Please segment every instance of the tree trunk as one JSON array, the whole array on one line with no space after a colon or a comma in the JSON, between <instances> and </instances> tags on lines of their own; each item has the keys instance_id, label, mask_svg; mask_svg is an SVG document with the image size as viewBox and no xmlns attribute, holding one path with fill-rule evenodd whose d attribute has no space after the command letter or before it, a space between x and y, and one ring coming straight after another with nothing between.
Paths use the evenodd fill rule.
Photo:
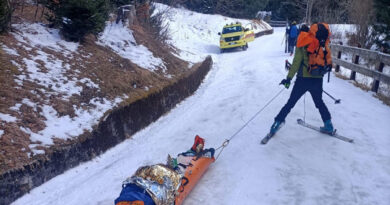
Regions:
<instances>
[{"instance_id":1,"label":"tree trunk","mask_svg":"<svg viewBox=\"0 0 390 205\"><path fill-rule=\"evenodd\" d=\"M312 8L313 9L314 0L307 0L306 9L306 23L309 25L311 25L312 21L311 23Z\"/></svg>"},{"instance_id":2,"label":"tree trunk","mask_svg":"<svg viewBox=\"0 0 390 205\"><path fill-rule=\"evenodd\" d=\"M39 3L38 0L36 0L36 9L34 17L34 21L36 21L38 11L39 7Z\"/></svg>"}]
</instances>

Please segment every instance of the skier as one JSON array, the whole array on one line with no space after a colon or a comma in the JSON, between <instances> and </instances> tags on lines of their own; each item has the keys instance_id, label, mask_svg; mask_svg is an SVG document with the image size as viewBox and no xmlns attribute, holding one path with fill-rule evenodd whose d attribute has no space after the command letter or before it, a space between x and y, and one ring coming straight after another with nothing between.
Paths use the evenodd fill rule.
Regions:
<instances>
[{"instance_id":1,"label":"skier","mask_svg":"<svg viewBox=\"0 0 390 205\"><path fill-rule=\"evenodd\" d=\"M291 26L290 26L288 38L289 39L288 42L288 51L290 54L290 56L292 56L294 51L294 49L298 35L298 30L296 24L296 23L297 22L293 21Z\"/></svg>"},{"instance_id":2,"label":"skier","mask_svg":"<svg viewBox=\"0 0 390 205\"><path fill-rule=\"evenodd\" d=\"M298 38L296 51L291 68L288 73L287 78L282 80L280 84L284 85L288 90L291 80L297 72L298 73L291 95L288 101L284 106L276 117L270 131L271 134L275 134L282 123L284 123L286 117L296 103L305 92L310 92L316 107L319 111L325 126L320 128L321 132L332 133L334 130L331 120L331 116L325 104L322 99L322 94L323 90L322 86L325 73L330 71L332 63L331 60L331 53L329 47L329 36L330 34L328 25L324 23L318 23L312 25L308 33L308 26L302 26L301 31Z\"/></svg>"}]
</instances>

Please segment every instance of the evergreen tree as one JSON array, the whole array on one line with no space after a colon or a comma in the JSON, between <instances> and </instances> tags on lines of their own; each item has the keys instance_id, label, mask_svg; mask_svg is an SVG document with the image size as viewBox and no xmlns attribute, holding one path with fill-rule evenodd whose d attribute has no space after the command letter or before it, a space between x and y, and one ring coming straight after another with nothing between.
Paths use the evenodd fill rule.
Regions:
<instances>
[{"instance_id":1,"label":"evergreen tree","mask_svg":"<svg viewBox=\"0 0 390 205\"><path fill-rule=\"evenodd\" d=\"M216 6L216 13L232 17L241 18L254 18L258 11L263 10L266 6L268 2L268 0L218 0Z\"/></svg>"},{"instance_id":2,"label":"evergreen tree","mask_svg":"<svg viewBox=\"0 0 390 205\"><path fill-rule=\"evenodd\" d=\"M110 0L111 5L116 6L114 7L119 7L121 6L130 4L134 2L136 0Z\"/></svg>"},{"instance_id":3,"label":"evergreen tree","mask_svg":"<svg viewBox=\"0 0 390 205\"><path fill-rule=\"evenodd\" d=\"M47 7L54 13L51 15L47 16L47 18L52 24L52 25L60 28L62 33L66 39L73 41L79 41L83 39L85 35L90 34L97 34L104 30L106 20L108 19L109 9L109 0L62 0L57 2L53 1L49 1L46 3Z\"/></svg>"},{"instance_id":4,"label":"evergreen tree","mask_svg":"<svg viewBox=\"0 0 390 205\"><path fill-rule=\"evenodd\" d=\"M198 12L205 13L209 14L214 12L215 10L216 2L218 1L214 0L188 0L183 2L186 7Z\"/></svg>"},{"instance_id":5,"label":"evergreen tree","mask_svg":"<svg viewBox=\"0 0 390 205\"><path fill-rule=\"evenodd\" d=\"M281 2L280 7L277 11L277 13L281 18L285 20L289 20L290 22L295 21L300 22L305 16L305 10L298 4L297 4L296 0L285 0Z\"/></svg>"},{"instance_id":6,"label":"evergreen tree","mask_svg":"<svg viewBox=\"0 0 390 205\"><path fill-rule=\"evenodd\" d=\"M11 18L11 17L12 12L9 0L1 0L0 3L0 33L2 33L8 30L9 29L9 25Z\"/></svg>"},{"instance_id":7,"label":"evergreen tree","mask_svg":"<svg viewBox=\"0 0 390 205\"><path fill-rule=\"evenodd\" d=\"M375 41L378 46L384 50L384 52L390 53L390 5L388 0L375 0L376 17L377 23L374 25L374 29Z\"/></svg>"}]
</instances>

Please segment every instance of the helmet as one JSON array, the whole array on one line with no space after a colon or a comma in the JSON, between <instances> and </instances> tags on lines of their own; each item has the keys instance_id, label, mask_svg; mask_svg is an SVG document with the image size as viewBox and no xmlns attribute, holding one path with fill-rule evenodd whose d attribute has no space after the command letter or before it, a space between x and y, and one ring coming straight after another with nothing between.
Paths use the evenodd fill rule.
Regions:
<instances>
[{"instance_id":1,"label":"helmet","mask_svg":"<svg viewBox=\"0 0 390 205\"><path fill-rule=\"evenodd\" d=\"M295 20L294 22L293 20L292 25L296 25L297 24Z\"/></svg>"},{"instance_id":2,"label":"helmet","mask_svg":"<svg viewBox=\"0 0 390 205\"><path fill-rule=\"evenodd\" d=\"M300 31L307 32L309 32L310 28L305 24L302 24L300 28Z\"/></svg>"}]
</instances>

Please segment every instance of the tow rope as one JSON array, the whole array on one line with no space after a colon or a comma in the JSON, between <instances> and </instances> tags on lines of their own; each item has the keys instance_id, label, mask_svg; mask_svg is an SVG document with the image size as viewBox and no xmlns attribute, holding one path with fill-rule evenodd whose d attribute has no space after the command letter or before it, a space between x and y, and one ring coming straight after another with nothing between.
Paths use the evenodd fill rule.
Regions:
<instances>
[{"instance_id":1,"label":"tow rope","mask_svg":"<svg viewBox=\"0 0 390 205\"><path fill-rule=\"evenodd\" d=\"M269 101L251 118L238 130L228 139L225 140L220 147L217 148L216 151L220 149L222 150L217 154L216 160L218 159L222 152L228 145L231 140L236 136L252 121L270 104L286 89L284 88L283 88Z\"/></svg>"}]
</instances>

